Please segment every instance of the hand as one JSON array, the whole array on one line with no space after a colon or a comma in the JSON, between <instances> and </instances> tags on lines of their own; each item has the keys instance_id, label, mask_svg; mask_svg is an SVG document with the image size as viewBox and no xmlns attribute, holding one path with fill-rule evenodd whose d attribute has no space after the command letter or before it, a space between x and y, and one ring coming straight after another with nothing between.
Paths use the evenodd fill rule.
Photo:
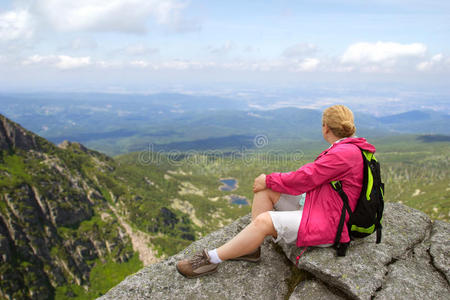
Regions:
<instances>
[{"instance_id":1,"label":"hand","mask_svg":"<svg viewBox=\"0 0 450 300\"><path fill-rule=\"evenodd\" d=\"M262 174L255 178L253 188L253 192L256 193L262 190L266 189L266 174Z\"/></svg>"}]
</instances>

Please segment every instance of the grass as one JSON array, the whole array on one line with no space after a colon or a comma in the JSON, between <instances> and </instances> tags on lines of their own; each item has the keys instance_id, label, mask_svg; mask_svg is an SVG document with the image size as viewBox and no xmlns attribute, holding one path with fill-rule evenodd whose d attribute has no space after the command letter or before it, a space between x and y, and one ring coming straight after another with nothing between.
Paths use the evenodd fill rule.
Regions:
<instances>
[{"instance_id":1,"label":"grass","mask_svg":"<svg viewBox=\"0 0 450 300\"><path fill-rule=\"evenodd\" d=\"M127 276L136 272L143 267L142 263L140 261L137 252L126 263L117 263L108 258L106 263L102 263L99 259L95 261L95 265L91 270L89 279L90 285L88 289L86 290L82 287L75 284L61 286L56 288L55 293L55 299L60 300L84 300L97 298L103 295L112 287L113 287L122 281Z\"/></svg>"},{"instance_id":2,"label":"grass","mask_svg":"<svg viewBox=\"0 0 450 300\"><path fill-rule=\"evenodd\" d=\"M27 170L28 168L24 161L23 157L14 154L8 155L2 154L3 162L0 166L0 170L7 173L0 173L0 188L14 188L19 186L23 183L30 183L32 180L32 178Z\"/></svg>"}]
</instances>

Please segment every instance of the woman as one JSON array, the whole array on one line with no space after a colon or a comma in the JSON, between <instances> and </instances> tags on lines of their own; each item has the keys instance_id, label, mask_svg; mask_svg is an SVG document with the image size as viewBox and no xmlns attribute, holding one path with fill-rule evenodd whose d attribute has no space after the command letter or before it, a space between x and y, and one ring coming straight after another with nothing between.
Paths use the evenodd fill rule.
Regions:
<instances>
[{"instance_id":1,"label":"woman","mask_svg":"<svg viewBox=\"0 0 450 300\"><path fill-rule=\"evenodd\" d=\"M313 246L331 246L334 242L343 203L338 193L334 191L329 183L336 180L340 180L344 190L348 197L351 210L354 210L362 188L363 172L363 163L360 148L375 153L375 148L364 139L354 137L355 129L353 114L350 109L342 105L334 105L324 110L322 118L322 130L323 138L332 145L320 154L314 162L306 164L296 171L283 173L262 174L255 179L253 187L254 197L252 205L252 222L231 240L217 249L207 251L206 249L196 254L190 259L179 261L176 266L177 270L186 277L193 278L212 273L217 271L218 264L225 260L243 260L257 262L260 258L260 247L266 236L272 236L275 242L282 240L287 243L296 243L298 247ZM346 226L344 226L340 242L347 243L350 239ZM304 197L304 206L300 206L300 200ZM348 213L345 220L348 221Z\"/></svg>"}]
</instances>

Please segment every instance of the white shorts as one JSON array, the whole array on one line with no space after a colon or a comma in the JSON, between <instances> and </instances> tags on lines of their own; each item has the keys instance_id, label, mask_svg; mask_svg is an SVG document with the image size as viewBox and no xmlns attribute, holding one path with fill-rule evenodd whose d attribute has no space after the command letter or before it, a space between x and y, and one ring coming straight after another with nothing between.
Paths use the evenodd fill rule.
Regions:
<instances>
[{"instance_id":1,"label":"white shorts","mask_svg":"<svg viewBox=\"0 0 450 300\"><path fill-rule=\"evenodd\" d=\"M281 194L279 200L274 206L275 211L269 211L274 227L277 233L277 237L275 240L273 237L274 242L278 242L281 240L288 244L292 244L296 242L303 211L303 206L305 194L299 195L297 196L285 194Z\"/></svg>"},{"instance_id":2,"label":"white shorts","mask_svg":"<svg viewBox=\"0 0 450 300\"><path fill-rule=\"evenodd\" d=\"M288 244L294 244L296 243L301 220L302 219L303 207L305 199L305 193L297 196L285 194L281 194L278 202L274 206L275 211L269 211L275 229L277 233L277 238L272 238L274 242L278 242L281 240ZM324 244L322 245L317 245L317 247L329 247L334 244Z\"/></svg>"}]
</instances>

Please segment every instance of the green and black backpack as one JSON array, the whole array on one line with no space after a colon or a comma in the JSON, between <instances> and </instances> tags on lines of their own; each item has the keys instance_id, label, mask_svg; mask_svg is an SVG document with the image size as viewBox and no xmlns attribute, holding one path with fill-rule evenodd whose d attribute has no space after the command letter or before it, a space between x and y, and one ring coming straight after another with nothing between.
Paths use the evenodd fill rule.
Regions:
<instances>
[{"instance_id":1,"label":"green and black backpack","mask_svg":"<svg viewBox=\"0 0 450 300\"><path fill-rule=\"evenodd\" d=\"M334 190L338 192L343 202L342 210L334 245L338 256L345 256L349 243L340 243L341 236L347 211L350 217L347 226L351 240L368 236L376 231L376 243L381 243L381 233L382 227L381 223L384 206L384 184L381 180L380 169L379 163L372 152L361 149L364 165L363 186L355 210L352 212L349 205L348 198L343 189L340 181L334 181L330 183Z\"/></svg>"}]
</instances>

